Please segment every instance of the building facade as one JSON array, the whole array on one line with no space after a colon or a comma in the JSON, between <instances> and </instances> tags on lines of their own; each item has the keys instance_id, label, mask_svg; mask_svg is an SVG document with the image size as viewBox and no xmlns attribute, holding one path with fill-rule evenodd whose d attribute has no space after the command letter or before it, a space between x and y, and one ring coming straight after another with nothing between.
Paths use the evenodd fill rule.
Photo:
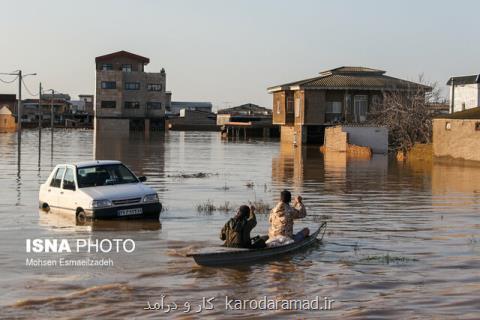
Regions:
<instances>
[{"instance_id":1,"label":"building facade","mask_svg":"<svg viewBox=\"0 0 480 320\"><path fill-rule=\"evenodd\" d=\"M171 93L166 91L166 74L164 69L157 73L145 72L145 67L149 62L148 58L124 51L113 53L96 57L96 86L95 109L95 127L97 134L111 132L115 134L133 131L150 131L165 130L165 109L170 107Z\"/></svg>"},{"instance_id":2,"label":"building facade","mask_svg":"<svg viewBox=\"0 0 480 320\"><path fill-rule=\"evenodd\" d=\"M444 116L434 119L433 124L433 155L438 158L449 158L454 159L480 162L480 107L477 107Z\"/></svg>"},{"instance_id":3,"label":"building facade","mask_svg":"<svg viewBox=\"0 0 480 320\"><path fill-rule=\"evenodd\" d=\"M480 107L480 74L476 75L456 77L451 77L447 83L450 87L450 113L462 111L473 108Z\"/></svg>"},{"instance_id":4,"label":"building facade","mask_svg":"<svg viewBox=\"0 0 480 320\"><path fill-rule=\"evenodd\" d=\"M357 124L367 122L370 109L372 105L381 102L384 92L418 90L419 86L428 90L428 87L412 82L385 75L385 71L362 67L341 67L331 70L323 71L316 77L275 86L268 88L268 92L273 95L273 124L281 125L281 140L287 142L323 144L325 128L336 124Z\"/></svg>"}]
</instances>

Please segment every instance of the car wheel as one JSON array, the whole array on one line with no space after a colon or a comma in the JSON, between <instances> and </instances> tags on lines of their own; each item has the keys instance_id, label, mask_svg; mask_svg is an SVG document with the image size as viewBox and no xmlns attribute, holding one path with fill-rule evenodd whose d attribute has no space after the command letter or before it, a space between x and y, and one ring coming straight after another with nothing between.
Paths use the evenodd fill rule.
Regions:
<instances>
[{"instance_id":1,"label":"car wheel","mask_svg":"<svg viewBox=\"0 0 480 320\"><path fill-rule=\"evenodd\" d=\"M87 219L87 217L84 211L85 210L80 209L80 211L79 209L76 215L77 221L80 223L85 223Z\"/></svg>"},{"instance_id":2,"label":"car wheel","mask_svg":"<svg viewBox=\"0 0 480 320\"><path fill-rule=\"evenodd\" d=\"M50 208L48 204L47 203L43 203L41 209L45 212L49 212L50 210Z\"/></svg>"}]
</instances>

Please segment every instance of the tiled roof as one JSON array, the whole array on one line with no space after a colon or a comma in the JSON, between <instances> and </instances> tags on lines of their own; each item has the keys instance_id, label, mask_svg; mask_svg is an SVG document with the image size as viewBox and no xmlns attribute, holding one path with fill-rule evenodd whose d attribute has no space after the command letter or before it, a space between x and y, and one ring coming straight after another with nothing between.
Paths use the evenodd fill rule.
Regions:
<instances>
[{"instance_id":1,"label":"tiled roof","mask_svg":"<svg viewBox=\"0 0 480 320\"><path fill-rule=\"evenodd\" d=\"M302 80L268 88L269 91L300 89L369 89L380 90L384 89L397 90L412 90L421 87L426 89L430 89L429 87L413 82L384 75L386 71L362 67L341 67L321 72L320 76L308 79Z\"/></svg>"},{"instance_id":2,"label":"tiled roof","mask_svg":"<svg viewBox=\"0 0 480 320\"><path fill-rule=\"evenodd\" d=\"M455 85L459 85L470 84L480 83L480 74L476 75L466 76L452 77L448 80L447 85L452 85L452 80Z\"/></svg>"},{"instance_id":3,"label":"tiled roof","mask_svg":"<svg viewBox=\"0 0 480 320\"><path fill-rule=\"evenodd\" d=\"M480 119L480 107L475 107L477 108L473 108L462 111L455 112L451 114L438 116L438 118L449 119Z\"/></svg>"}]
</instances>

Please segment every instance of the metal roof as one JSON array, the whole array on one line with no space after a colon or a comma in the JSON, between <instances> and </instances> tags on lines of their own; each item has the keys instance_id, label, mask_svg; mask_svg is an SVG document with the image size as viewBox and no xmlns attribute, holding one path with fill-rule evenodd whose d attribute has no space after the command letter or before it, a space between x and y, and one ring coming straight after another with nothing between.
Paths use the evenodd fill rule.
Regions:
<instances>
[{"instance_id":1,"label":"metal roof","mask_svg":"<svg viewBox=\"0 0 480 320\"><path fill-rule=\"evenodd\" d=\"M321 72L319 76L303 80L288 83L268 88L268 92L272 92L286 90L313 89L343 89L376 90L412 90L422 88L427 90L432 89L427 86L413 82L384 75L385 71L376 69L361 67L341 67Z\"/></svg>"},{"instance_id":2,"label":"metal roof","mask_svg":"<svg viewBox=\"0 0 480 320\"><path fill-rule=\"evenodd\" d=\"M459 85L470 84L480 83L480 74L476 75L464 76L452 77L448 80L447 85L452 85L452 80L455 85Z\"/></svg>"}]
</instances>

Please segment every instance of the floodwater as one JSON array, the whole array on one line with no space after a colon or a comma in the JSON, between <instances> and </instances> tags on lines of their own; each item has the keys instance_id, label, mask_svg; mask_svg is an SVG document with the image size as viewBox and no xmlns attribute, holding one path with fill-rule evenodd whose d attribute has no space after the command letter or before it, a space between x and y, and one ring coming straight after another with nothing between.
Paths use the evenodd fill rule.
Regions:
<instances>
[{"instance_id":1,"label":"floodwater","mask_svg":"<svg viewBox=\"0 0 480 320\"><path fill-rule=\"evenodd\" d=\"M379 155L370 161L346 159L343 155L327 154L324 158L317 148L293 148L275 141L223 142L217 133L170 132L165 135L135 136L124 139L105 139L94 144L93 131L57 130L52 140L48 130L43 132L39 157L39 139L36 131L27 130L22 133L20 150L16 134L0 134L0 239L2 249L0 253L0 319L107 318L194 318L204 316L251 318L307 318L378 319L393 318L480 319L480 168L423 163L399 164ZM166 208L161 217L161 223L133 222L96 222L78 226L72 217L38 211L38 189L56 164L91 159L120 159L138 175L145 175ZM197 266L185 253L220 245L219 230L232 213L197 211L197 206L209 200L218 207L228 201L232 207L252 201L262 201L272 206L283 188L303 196L309 215L296 223L296 228L328 222L328 229L323 242L303 252L274 261L236 268L209 268ZM26 240L35 238L76 239L134 239L136 246L132 253L26 253ZM313 299L317 296L334 300L330 311L246 310L225 310L225 297L240 299ZM110 267L26 267L26 258L59 258L111 258L115 264ZM165 303L177 303L178 310L144 310L148 303L160 303L163 295ZM195 313L203 298L215 297L213 309ZM265 215L258 214L258 224L253 233L265 233L268 227ZM208 174L200 179L187 176L200 172ZM187 301L192 305L191 313L184 313Z\"/></svg>"}]
</instances>

